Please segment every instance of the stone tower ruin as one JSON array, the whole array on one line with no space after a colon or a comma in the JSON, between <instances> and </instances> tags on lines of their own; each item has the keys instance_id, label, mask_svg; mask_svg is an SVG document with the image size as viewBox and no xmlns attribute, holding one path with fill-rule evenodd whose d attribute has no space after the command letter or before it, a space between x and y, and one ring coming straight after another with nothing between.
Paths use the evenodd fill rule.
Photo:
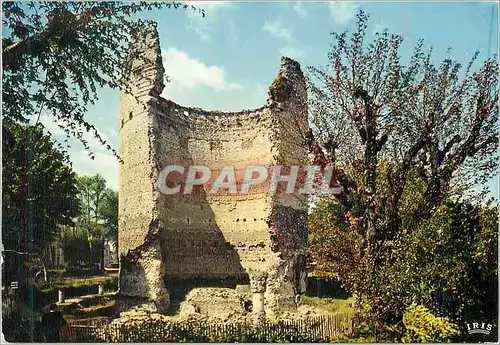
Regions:
<instances>
[{"instance_id":1,"label":"stone tower ruin","mask_svg":"<svg viewBox=\"0 0 500 345\"><path fill-rule=\"evenodd\" d=\"M298 63L288 58L282 57L278 75L272 84L266 104L259 109L234 112L208 111L197 108L182 106L161 97L164 85L164 71L156 25L148 24L142 28L139 37L131 46L129 60L133 72L130 92L120 94L119 138L120 154L123 161L119 171L119 251L120 255L119 298L123 306L146 305L159 312L165 312L172 299L182 297L181 289L199 286L220 286L233 287L238 284L250 285L253 293L254 310L261 310L267 314L274 314L281 308L295 306L296 296L305 290L305 264L307 196L288 195L282 196L271 195L266 188L252 187L248 195L210 194L201 192L196 195L169 196L160 193L158 186L159 171L166 165L205 165L217 169L229 164L241 168L255 164L307 165L307 147L301 138L307 129L307 101L305 80Z\"/></svg>"}]
</instances>

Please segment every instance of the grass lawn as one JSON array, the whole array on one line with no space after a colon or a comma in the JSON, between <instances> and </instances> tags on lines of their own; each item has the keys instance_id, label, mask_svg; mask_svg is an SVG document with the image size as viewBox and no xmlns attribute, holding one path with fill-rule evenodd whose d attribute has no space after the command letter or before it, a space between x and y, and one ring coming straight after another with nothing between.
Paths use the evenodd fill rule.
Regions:
<instances>
[{"instance_id":1,"label":"grass lawn","mask_svg":"<svg viewBox=\"0 0 500 345\"><path fill-rule=\"evenodd\" d=\"M114 313L114 308L116 304L115 300L110 298L104 297L94 296L94 298L80 299L74 299L68 300L64 303L59 303L58 306L59 310L61 310L65 319L72 318L84 318L104 316L109 316ZM77 305L78 303L85 308L78 307Z\"/></svg>"},{"instance_id":2,"label":"grass lawn","mask_svg":"<svg viewBox=\"0 0 500 345\"><path fill-rule=\"evenodd\" d=\"M35 286L43 292L47 292L54 289L67 288L71 287L75 288L94 285L110 283L117 280L117 275L110 275L106 276L102 276L81 278L75 278L71 277L65 278L60 278L55 281L51 282L46 282L35 284Z\"/></svg>"},{"instance_id":3,"label":"grass lawn","mask_svg":"<svg viewBox=\"0 0 500 345\"><path fill-rule=\"evenodd\" d=\"M324 310L327 314L337 314L354 313L354 308L351 306L354 302L354 298L352 297L345 299L328 298L316 297L310 297L304 295L300 297L300 303Z\"/></svg>"}]
</instances>

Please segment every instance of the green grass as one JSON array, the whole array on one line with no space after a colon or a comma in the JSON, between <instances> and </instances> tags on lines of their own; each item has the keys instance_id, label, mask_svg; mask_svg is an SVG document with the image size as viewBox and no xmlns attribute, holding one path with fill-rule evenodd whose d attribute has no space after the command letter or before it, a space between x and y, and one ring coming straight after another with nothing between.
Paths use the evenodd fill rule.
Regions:
<instances>
[{"instance_id":1,"label":"green grass","mask_svg":"<svg viewBox=\"0 0 500 345\"><path fill-rule=\"evenodd\" d=\"M43 292L49 292L54 289L67 288L71 287L76 288L86 286L102 284L111 283L117 280L117 276L105 276L82 278L61 278L56 280L52 282L46 282L35 284L36 287Z\"/></svg>"},{"instance_id":2,"label":"green grass","mask_svg":"<svg viewBox=\"0 0 500 345\"><path fill-rule=\"evenodd\" d=\"M324 310L327 314L334 314L353 313L354 309L352 305L355 299L352 297L345 299L326 298L316 297L311 297L303 295L300 299L300 303L314 307Z\"/></svg>"},{"instance_id":3,"label":"green grass","mask_svg":"<svg viewBox=\"0 0 500 345\"><path fill-rule=\"evenodd\" d=\"M83 311L89 312L98 310L115 306L115 300L107 300L97 305L94 305L84 308Z\"/></svg>"},{"instance_id":4,"label":"green grass","mask_svg":"<svg viewBox=\"0 0 500 345\"><path fill-rule=\"evenodd\" d=\"M109 310L115 308L116 304L115 300L109 299L104 299L99 301L95 304L86 306L82 309L77 308L75 303L69 306L60 305L60 309L63 313L64 319L71 318L82 318L102 316L101 313L109 314Z\"/></svg>"}]
</instances>

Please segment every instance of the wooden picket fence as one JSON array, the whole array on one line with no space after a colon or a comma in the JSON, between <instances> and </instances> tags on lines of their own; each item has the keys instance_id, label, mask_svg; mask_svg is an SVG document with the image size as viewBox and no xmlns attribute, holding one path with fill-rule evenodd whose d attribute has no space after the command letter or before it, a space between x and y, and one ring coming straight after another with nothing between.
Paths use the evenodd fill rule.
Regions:
<instances>
[{"instance_id":1,"label":"wooden picket fence","mask_svg":"<svg viewBox=\"0 0 500 345\"><path fill-rule=\"evenodd\" d=\"M195 321L177 321L173 322L155 321L150 321L132 324L111 324L111 319L102 318L77 320L69 320L66 326L61 331L61 341L66 342L211 342L272 342L279 341L302 342L330 342L338 337L343 335L348 336L352 334L355 323L354 314L335 314L333 315L294 320L286 320L275 322L266 321L257 325L246 322L236 323L214 323Z\"/></svg>"}]
</instances>

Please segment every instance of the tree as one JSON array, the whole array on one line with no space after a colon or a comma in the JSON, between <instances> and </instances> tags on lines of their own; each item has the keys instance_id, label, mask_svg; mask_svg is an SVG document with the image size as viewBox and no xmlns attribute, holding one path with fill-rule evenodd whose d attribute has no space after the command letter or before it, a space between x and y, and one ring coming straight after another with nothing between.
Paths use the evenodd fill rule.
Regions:
<instances>
[{"instance_id":1,"label":"tree","mask_svg":"<svg viewBox=\"0 0 500 345\"><path fill-rule=\"evenodd\" d=\"M115 192L107 188L105 197L103 201L103 205L101 210L102 216L106 223L108 238L116 242L118 238L118 192Z\"/></svg>"},{"instance_id":2,"label":"tree","mask_svg":"<svg viewBox=\"0 0 500 345\"><path fill-rule=\"evenodd\" d=\"M388 302L388 299L381 299L381 294L388 284L384 280L383 273L386 268L394 265L393 256L394 246L399 239L415 228L415 221L413 214L416 208L423 197L423 184L416 171L410 171L406 187L398 211L403 221L396 237L377 244L377 250L367 253L367 239L360 231L366 205L362 195L351 191L347 198L342 202L335 200L323 200L314 207L308 219L309 239L308 247L310 260L316 264L315 269L323 272L334 273L339 279L345 289L354 293L358 298L359 308L363 307L361 302L367 302L371 308L370 313L383 318L386 310L376 310L380 307L388 308L397 315L398 311L403 311L407 305L403 299ZM373 206L376 216L375 228L383 228L390 220L388 210L391 198L391 191L388 187L394 171L394 166L386 162L382 162L378 167L377 172L376 188L379 192L377 201ZM346 167L345 172L356 185L362 185L364 165L362 161L358 160ZM373 266L378 269L373 272ZM402 307L398 307L401 301Z\"/></svg>"},{"instance_id":3,"label":"tree","mask_svg":"<svg viewBox=\"0 0 500 345\"><path fill-rule=\"evenodd\" d=\"M87 235L81 231L75 226L61 226L61 239L60 239L63 249L64 259L68 266L77 267L87 262L90 257L89 247Z\"/></svg>"},{"instance_id":4,"label":"tree","mask_svg":"<svg viewBox=\"0 0 500 345\"><path fill-rule=\"evenodd\" d=\"M316 205L309 217L309 257L316 265L315 269L322 272L335 273L347 290L356 292L363 300L365 321L392 325L400 321L406 309L413 303L424 305L438 315L450 317L458 324L480 320L490 323L497 319L498 281L498 267L496 259L498 254L498 206L482 206L448 200L429 219L415 220L413 215L412 201L423 198L425 189L415 174L409 173L413 176L403 196L403 207L400 211L404 219L397 237L382 244L377 254L378 265L371 284L366 278L367 256L360 255L361 241L357 234L356 221L360 206L353 206L344 218L345 209L341 203L333 201L322 201Z\"/></svg>"},{"instance_id":5,"label":"tree","mask_svg":"<svg viewBox=\"0 0 500 345\"><path fill-rule=\"evenodd\" d=\"M118 255L118 192L115 192L110 189L107 189L106 197L105 197L102 209L102 216L105 221L106 233L106 238L112 245L116 255ZM104 246L101 256L101 265L103 268L104 260Z\"/></svg>"},{"instance_id":6,"label":"tree","mask_svg":"<svg viewBox=\"0 0 500 345\"><path fill-rule=\"evenodd\" d=\"M77 221L77 231L86 235L88 241L90 254L90 263L92 263L92 247L94 243L99 243L101 249L100 254L100 258L101 270L103 267L103 257L104 243L106 239L116 239L117 233L117 218L118 208L117 195L111 189L107 188L105 179L101 175L97 174L92 176L82 176L78 177L78 196L80 200L80 214Z\"/></svg>"},{"instance_id":7,"label":"tree","mask_svg":"<svg viewBox=\"0 0 500 345\"><path fill-rule=\"evenodd\" d=\"M45 244L59 234L59 225L73 225L73 219L78 213L78 204L76 184L76 176L68 162L67 156L40 127L21 125L4 118L2 126L3 143L3 178L2 201L3 206L2 227L2 240L5 250L9 251L24 252L31 254L40 253ZM6 267L7 277L12 271Z\"/></svg>"},{"instance_id":8,"label":"tree","mask_svg":"<svg viewBox=\"0 0 500 345\"><path fill-rule=\"evenodd\" d=\"M440 220L442 224L442 270L444 274L445 289L443 299L443 309L459 323L481 320L494 324L498 318L498 205L479 206L464 202L447 202L442 211L442 216Z\"/></svg>"},{"instance_id":9,"label":"tree","mask_svg":"<svg viewBox=\"0 0 500 345\"><path fill-rule=\"evenodd\" d=\"M92 176L82 176L78 177L78 187L79 197L81 201L81 214L80 212L79 222L83 224L89 224L93 221L97 222L101 219L100 216L102 208L102 204L105 197L106 189L107 189L105 180L101 175L97 174Z\"/></svg>"},{"instance_id":10,"label":"tree","mask_svg":"<svg viewBox=\"0 0 500 345\"><path fill-rule=\"evenodd\" d=\"M485 182L495 174L498 160L497 146L498 120L498 66L495 57L487 59L478 71L472 72L477 53L463 72L459 62L447 58L437 67L431 61L432 50L425 54L422 39L417 45L408 65L403 65L399 51L403 38L398 35L391 35L385 30L371 43L365 43L368 16L361 10L357 15L359 27L348 42L347 31L341 34L332 33L335 40L330 53L328 69L311 67L311 109L316 137L325 157L336 157L336 151L360 152L352 157L334 162L341 165L362 157L364 165L363 193L370 199L376 196L375 182L377 165L382 158L396 165L393 206L394 211L403 193L408 172L413 167L417 167L426 184L426 202L422 204L421 214L425 214L438 203L437 193L443 201L449 196L463 195L463 190ZM376 235L372 225L374 216L368 207L364 221L366 230ZM346 130L350 134L357 133L358 140L338 140ZM476 178L467 180L472 174ZM354 145L355 150L348 148Z\"/></svg>"},{"instance_id":11,"label":"tree","mask_svg":"<svg viewBox=\"0 0 500 345\"><path fill-rule=\"evenodd\" d=\"M133 3L111 2L2 2L3 15L2 62L3 67L2 104L3 116L12 120L26 122L30 117L41 113L43 107L62 130L69 136L77 137L88 150L89 148L83 136L84 131L92 133L98 140L116 155L116 151L104 141L94 126L86 120L87 105L94 103L97 98L97 89L104 86L127 91L130 72L125 63L130 37L136 34L137 25L142 22L135 16L143 11L162 8L195 8L184 4L167 2L147 2Z\"/></svg>"},{"instance_id":12,"label":"tree","mask_svg":"<svg viewBox=\"0 0 500 345\"><path fill-rule=\"evenodd\" d=\"M363 289L376 288L378 271L384 260L380 257L388 244L399 236L402 229L401 205L411 176L416 174L422 185L422 198L418 199L418 207L411 213L405 212L405 216L417 220L430 218L437 207L450 197L462 197L467 189L484 182L495 174L498 164L497 139L498 127L498 65L495 58L488 58L475 73L472 68L477 56L462 71L460 63L447 58L437 67L431 61L431 51L425 54L422 40L418 43L408 64L404 66L399 51L403 39L398 35L391 35L385 30L371 43L365 43L368 16L361 10L357 16L358 27L349 41L346 32L331 34L334 38L327 68L310 67L311 112L313 116L313 125L306 139L315 161L322 165L333 165L336 169L336 177L344 192L336 198L343 206L345 213L358 237L358 255L365 264ZM352 157L338 154L341 149L353 153ZM356 132L357 140L340 140L349 136ZM349 165L358 167L349 173L346 169ZM352 206L357 205L358 209L353 213ZM474 180L468 179L473 174Z\"/></svg>"}]
</instances>

